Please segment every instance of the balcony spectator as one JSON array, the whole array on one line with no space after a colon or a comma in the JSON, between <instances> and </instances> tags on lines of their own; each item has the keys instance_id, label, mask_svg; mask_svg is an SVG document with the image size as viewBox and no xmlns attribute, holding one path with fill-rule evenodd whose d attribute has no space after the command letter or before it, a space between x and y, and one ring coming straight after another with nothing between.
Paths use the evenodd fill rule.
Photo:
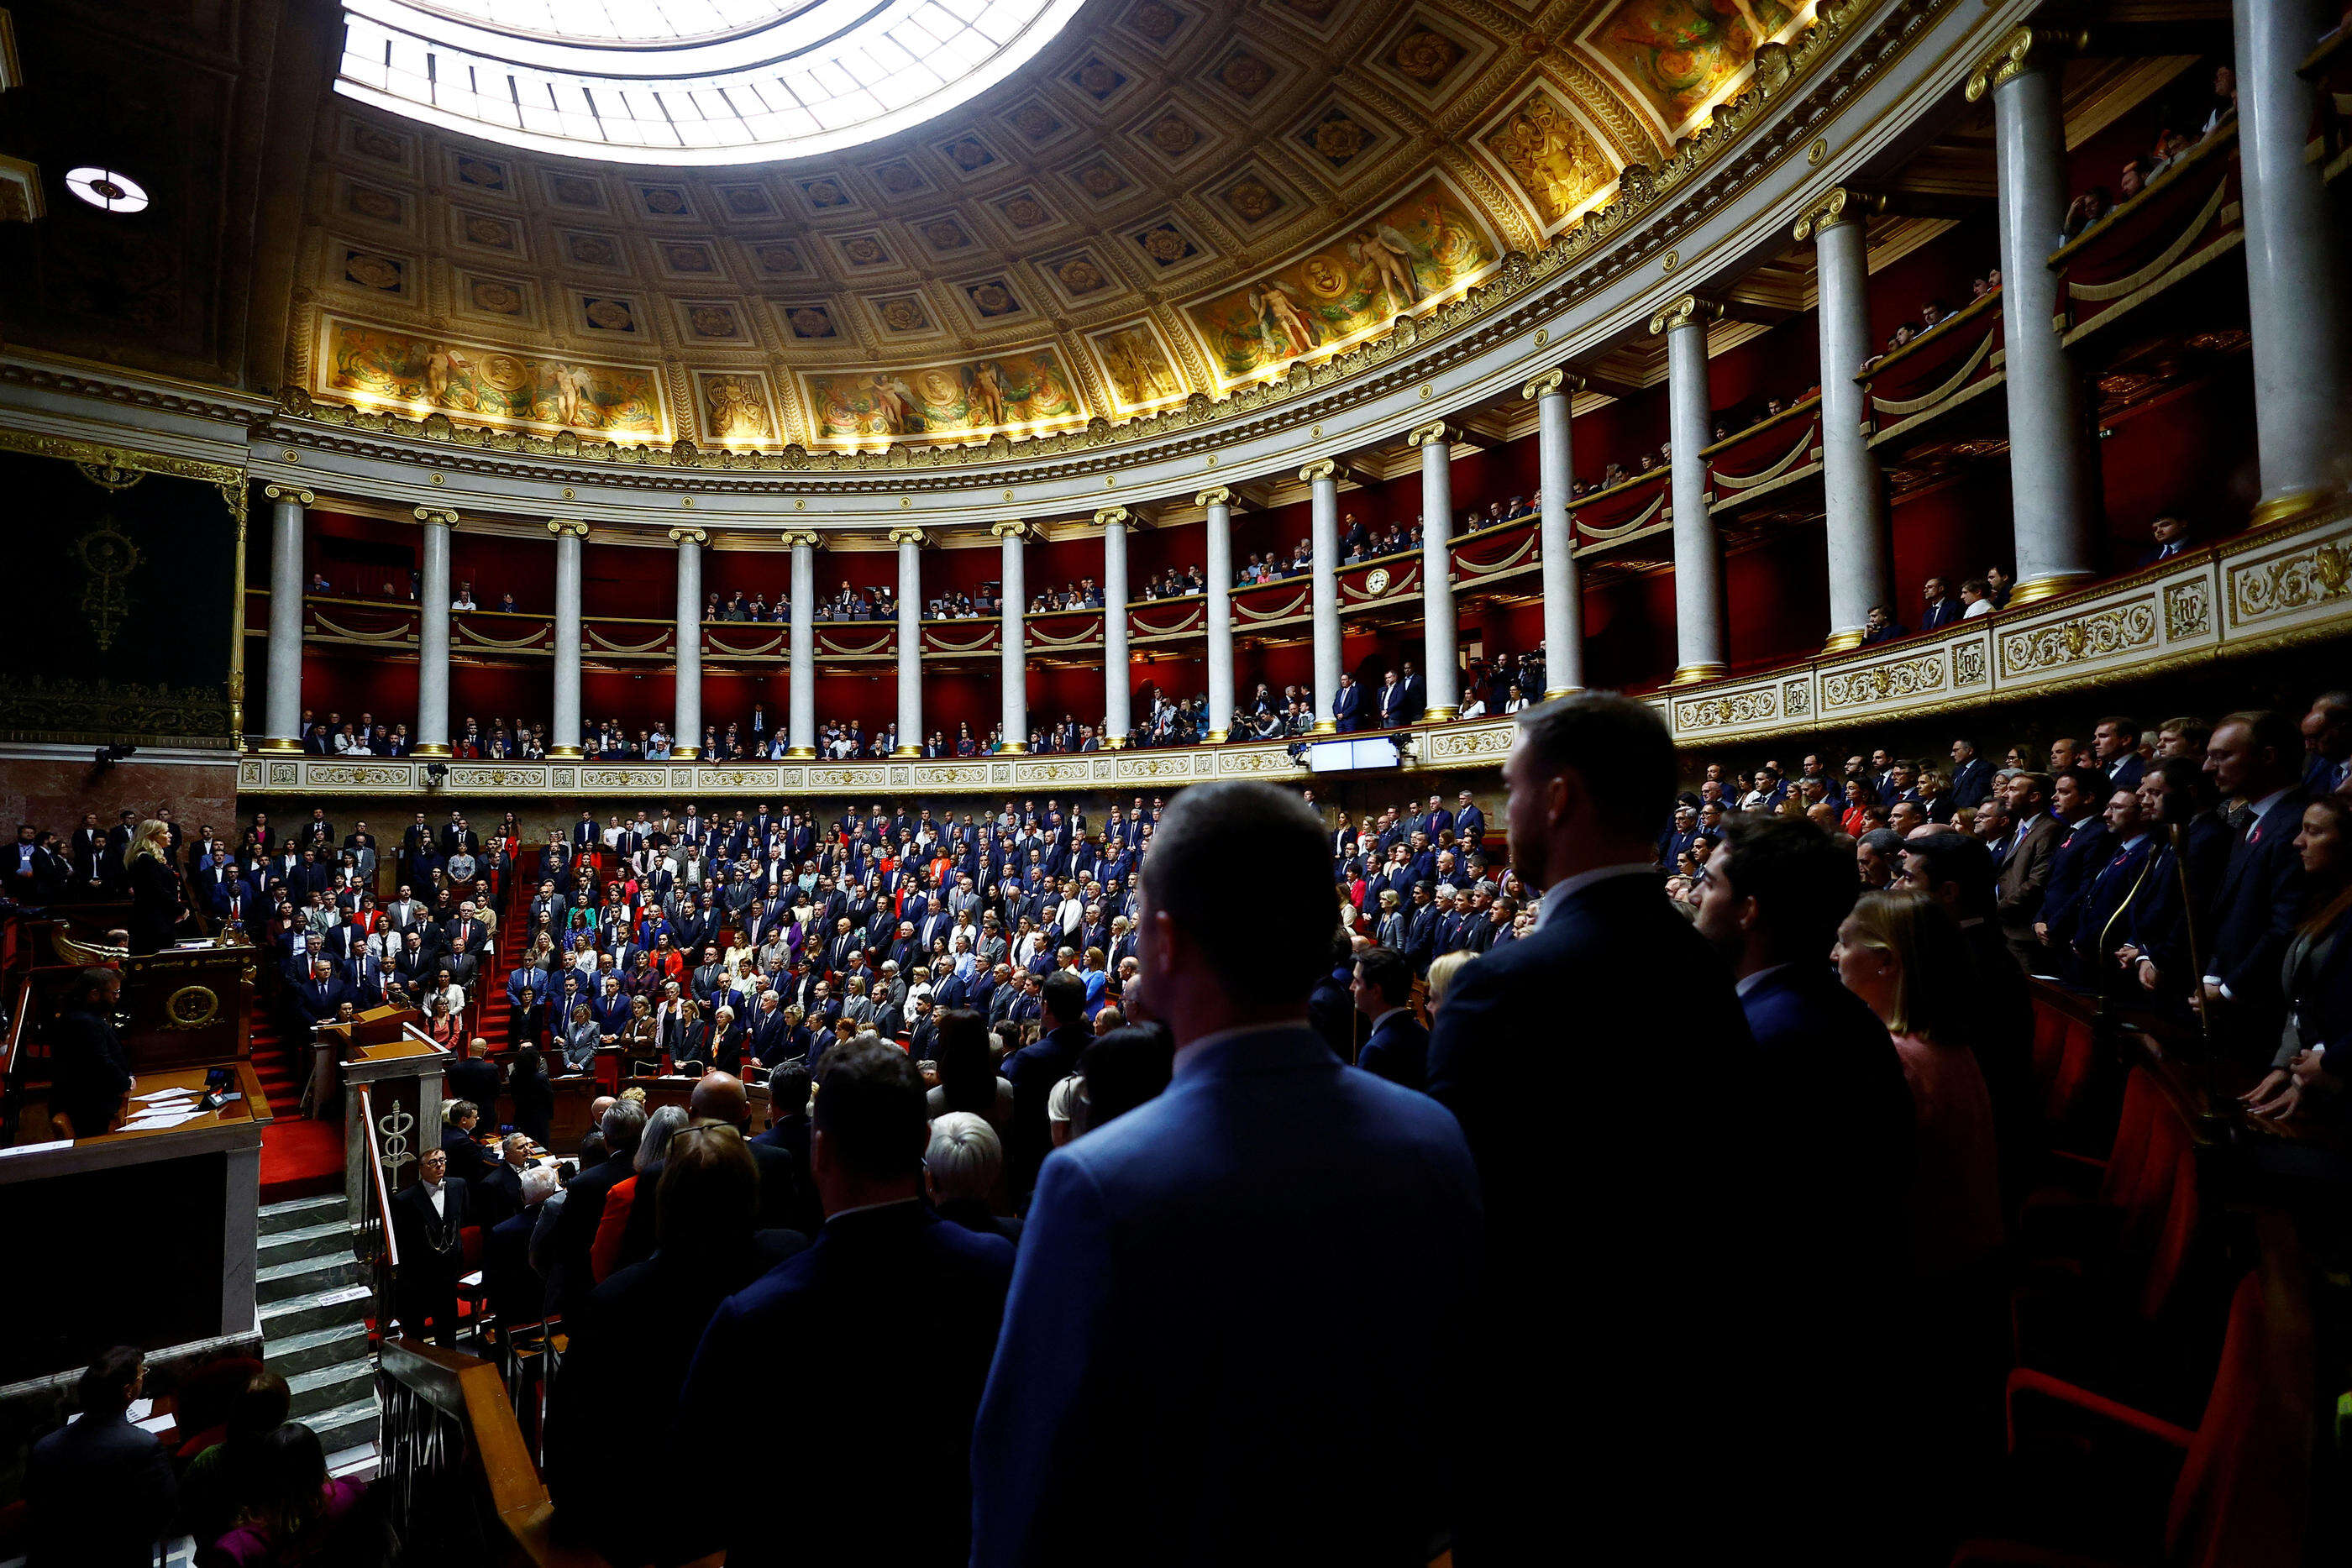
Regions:
<instances>
[{"instance_id":1,"label":"balcony spectator","mask_svg":"<svg viewBox=\"0 0 2352 1568\"><path fill-rule=\"evenodd\" d=\"M453 612L469 613L478 611L479 607L475 601L470 581L461 581L458 591L450 607Z\"/></svg>"},{"instance_id":2,"label":"balcony spectator","mask_svg":"<svg viewBox=\"0 0 2352 1568\"><path fill-rule=\"evenodd\" d=\"M1993 608L1989 584L1981 578L1963 579L1959 586L1959 597L1962 604L1961 620L1990 614Z\"/></svg>"},{"instance_id":3,"label":"balcony spectator","mask_svg":"<svg viewBox=\"0 0 2352 1568\"><path fill-rule=\"evenodd\" d=\"M2138 565L2143 568L2178 558L2192 548L2190 531L2186 522L2178 517L2168 514L2156 518L2151 525L2152 545L2141 557Z\"/></svg>"},{"instance_id":4,"label":"balcony spectator","mask_svg":"<svg viewBox=\"0 0 2352 1568\"><path fill-rule=\"evenodd\" d=\"M1869 646L1879 644L1907 635L1906 628L1894 621L1885 606L1873 606L1867 612L1861 645Z\"/></svg>"}]
</instances>

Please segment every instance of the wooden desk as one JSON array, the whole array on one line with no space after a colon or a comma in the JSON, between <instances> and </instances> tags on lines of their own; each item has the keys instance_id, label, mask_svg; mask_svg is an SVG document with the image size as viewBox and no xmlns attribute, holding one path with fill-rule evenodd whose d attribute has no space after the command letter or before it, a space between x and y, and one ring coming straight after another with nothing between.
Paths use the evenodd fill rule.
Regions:
<instances>
[{"instance_id":1,"label":"wooden desk","mask_svg":"<svg viewBox=\"0 0 2352 1568\"><path fill-rule=\"evenodd\" d=\"M202 1119L184 1122L176 1126L128 1131L125 1124L140 1113L145 1104L134 1097L161 1091L187 1089L202 1092L211 1068L196 1067L136 1074L122 1108L106 1133L75 1139L75 1146L177 1136L181 1134L247 1120L266 1125L273 1119L266 1097L249 1061L218 1064L230 1069L236 1092L215 1112Z\"/></svg>"},{"instance_id":2,"label":"wooden desk","mask_svg":"<svg viewBox=\"0 0 2352 1568\"><path fill-rule=\"evenodd\" d=\"M259 1155L269 1110L249 1063L228 1061L238 1093L213 1113L164 1129L121 1131L133 1108L129 1102L111 1130L74 1140L26 1145L0 1151L0 1233L10 1237L21 1260L37 1260L37 1287L0 1291L0 1384L73 1370L110 1343L133 1343L152 1349L253 1332L256 1322ZM208 1069L198 1065L137 1074L132 1094L169 1088L202 1088Z\"/></svg>"}]
</instances>

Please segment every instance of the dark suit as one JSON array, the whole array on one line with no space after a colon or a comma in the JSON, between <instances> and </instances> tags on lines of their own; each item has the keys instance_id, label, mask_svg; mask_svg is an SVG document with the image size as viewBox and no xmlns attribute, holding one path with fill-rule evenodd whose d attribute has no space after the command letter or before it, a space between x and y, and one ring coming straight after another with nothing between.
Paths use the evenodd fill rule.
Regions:
<instances>
[{"instance_id":1,"label":"dark suit","mask_svg":"<svg viewBox=\"0 0 2352 1568\"><path fill-rule=\"evenodd\" d=\"M77 1138L107 1134L134 1079L128 1070L112 1023L99 1013L79 1010L62 1014L51 1034L51 1105L70 1117Z\"/></svg>"},{"instance_id":2,"label":"dark suit","mask_svg":"<svg viewBox=\"0 0 2352 1568\"><path fill-rule=\"evenodd\" d=\"M173 1468L157 1439L119 1414L90 1414L34 1444L23 1478L28 1568L151 1568L156 1560L155 1542L171 1527L177 1490Z\"/></svg>"},{"instance_id":3,"label":"dark suit","mask_svg":"<svg viewBox=\"0 0 2352 1568\"><path fill-rule=\"evenodd\" d=\"M1334 695L1332 715L1339 733L1353 732L1359 726L1359 716L1361 710L1361 689L1351 685L1340 687Z\"/></svg>"},{"instance_id":4,"label":"dark suit","mask_svg":"<svg viewBox=\"0 0 2352 1568\"><path fill-rule=\"evenodd\" d=\"M1949 797L1957 807L1972 808L1981 803L1991 795L1995 772L1990 763L1981 757L1972 757L1952 770Z\"/></svg>"},{"instance_id":5,"label":"dark suit","mask_svg":"<svg viewBox=\"0 0 2352 1568\"><path fill-rule=\"evenodd\" d=\"M471 1183L472 1222L487 1233L521 1211L521 1172L516 1167L499 1159Z\"/></svg>"},{"instance_id":6,"label":"dark suit","mask_svg":"<svg viewBox=\"0 0 2352 1568\"><path fill-rule=\"evenodd\" d=\"M2095 816L2072 827L2062 822L2052 852L2051 871L2042 907L2037 918L2048 930L2050 946L2042 950L2036 972L2066 974L2073 968L2069 941L2081 897L2112 846L2111 835Z\"/></svg>"},{"instance_id":7,"label":"dark suit","mask_svg":"<svg viewBox=\"0 0 2352 1568\"><path fill-rule=\"evenodd\" d=\"M1687 1449L1687 1411L1706 1406L1727 1382L1748 1383L1769 1360L1770 1311L1727 1315L1708 1306L1709 1285L1726 1269L1757 1270L1759 1300L1779 1301L1783 1269L1759 1236L1778 1186L1753 1108L1762 1061L1722 959L1665 899L1661 880L1647 870L1605 875L1547 904L1530 936L1491 951L1456 976L1431 1041L1430 1093L1455 1111L1478 1161L1487 1208L1488 1295L1473 1354L1483 1396L1464 1423L1465 1496L1455 1555L1462 1563L1532 1562L1557 1538L1550 1459L1514 1435L1542 1428L1572 1406L1589 1429L1610 1434L1580 1466L1580 1487L1619 1508L1669 1507L1673 1470ZM1640 1040L1658 1028L1669 1006L1679 1085L1671 1155L1640 1115L1601 1113L1567 1144L1546 1132L1563 1100L1530 1089L1578 1046L1574 1103L1626 1108L1643 1100L1656 1071L1650 1051L1603 1042ZM1557 1279L1545 1256L1560 1232L1560 1195L1605 1193L1611 1199L1576 1206L1580 1253L1605 1260L1616 1286L1580 1303L1579 1343L1610 1348L1590 1359L1528 1356L1557 1326ZM1736 1555L1752 1526L1746 1511L1789 1500L1770 1454L1717 1479L1742 1500L1698 1518L1678 1510L1679 1554L1691 1561Z\"/></svg>"},{"instance_id":8,"label":"dark suit","mask_svg":"<svg viewBox=\"0 0 2352 1568\"><path fill-rule=\"evenodd\" d=\"M448 1084L451 1098L470 1101L479 1108L484 1126L496 1126L497 1103L501 1086L499 1069L496 1064L483 1058L475 1057L463 1060L451 1060L445 1065L444 1073Z\"/></svg>"},{"instance_id":9,"label":"dark suit","mask_svg":"<svg viewBox=\"0 0 2352 1568\"><path fill-rule=\"evenodd\" d=\"M1401 1086L1419 1091L1426 1087L1429 1031L1414 1019L1408 1006L1391 1012L1374 1024L1356 1065Z\"/></svg>"},{"instance_id":10,"label":"dark suit","mask_svg":"<svg viewBox=\"0 0 2352 1568\"><path fill-rule=\"evenodd\" d=\"M1051 1145L1047 1101L1055 1083L1076 1069L1078 1059L1093 1037L1084 1022L1072 1022L1051 1030L1006 1060L1005 1073L1016 1092L1013 1118L1007 1140L1007 1186L1016 1202L1027 1193Z\"/></svg>"},{"instance_id":11,"label":"dark suit","mask_svg":"<svg viewBox=\"0 0 2352 1568\"><path fill-rule=\"evenodd\" d=\"M454 1348L457 1330L456 1284L465 1269L461 1231L472 1222L468 1184L456 1178L443 1181L443 1213L436 1217L421 1180L394 1197L391 1207L400 1260L398 1267L399 1312L403 1332L411 1338L425 1338L426 1319L431 1319L435 1342Z\"/></svg>"},{"instance_id":12,"label":"dark suit","mask_svg":"<svg viewBox=\"0 0 2352 1568\"><path fill-rule=\"evenodd\" d=\"M1419 1564L1445 1519L1461 1417L1453 1376L1479 1268L1480 1220L1475 1171L1458 1125L1433 1102L1342 1065L1304 1024L1237 1032L1195 1049L1162 1095L1057 1150L1044 1166L973 1444L975 1568L1099 1563L1108 1540L1124 1565L1293 1563ZM1218 1308L1236 1289L1271 1305L1283 1325Z\"/></svg>"},{"instance_id":13,"label":"dark suit","mask_svg":"<svg viewBox=\"0 0 2352 1568\"><path fill-rule=\"evenodd\" d=\"M1963 618L1965 608L1957 598L1948 597L1927 602L1923 616L1921 631L1929 632L1954 624Z\"/></svg>"},{"instance_id":14,"label":"dark suit","mask_svg":"<svg viewBox=\"0 0 2352 1568\"><path fill-rule=\"evenodd\" d=\"M918 1199L834 1217L811 1245L718 1307L685 1378L676 1427L682 1454L764 1453L773 1442L773 1413L742 1397L744 1371L784 1345L814 1344L849 1322L877 1344L921 1344L921 1355L826 1355L811 1358L794 1374L796 1406L826 1413L825 1447L841 1455L898 1455L920 1467L923 1484L912 1487L899 1463L858 1463L825 1467L824 1506L803 1511L788 1532L775 1529L772 1508L752 1490L725 1487L714 1507L669 1530L681 1557L726 1547L730 1568L824 1563L962 1564L972 1516L962 1444L993 1354L1014 1252L1010 1243L942 1220ZM919 1408L938 1450L910 1449L907 1411Z\"/></svg>"},{"instance_id":15,"label":"dark suit","mask_svg":"<svg viewBox=\"0 0 2352 1568\"><path fill-rule=\"evenodd\" d=\"M2283 958L2300 914L2306 879L2294 843L2307 799L2299 788L2287 792L2232 842L2210 912L2210 946L2202 956L2206 976L2216 977L2229 992L2230 1005L2220 1012L2233 1053L2266 1063L2278 1040L2284 1005L2281 986Z\"/></svg>"}]
</instances>

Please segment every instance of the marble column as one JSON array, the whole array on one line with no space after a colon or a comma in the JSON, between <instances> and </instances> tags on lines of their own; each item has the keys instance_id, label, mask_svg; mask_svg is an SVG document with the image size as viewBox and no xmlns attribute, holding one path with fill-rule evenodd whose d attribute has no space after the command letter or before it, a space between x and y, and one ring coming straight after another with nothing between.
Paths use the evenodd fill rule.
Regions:
<instances>
[{"instance_id":1,"label":"marble column","mask_svg":"<svg viewBox=\"0 0 2352 1568\"><path fill-rule=\"evenodd\" d=\"M1539 548L1543 604L1544 650L1548 685L1543 693L1522 693L1531 703L1583 689L1580 585L1575 562L1570 501L1573 484L1570 432L1570 404L1582 382L1557 368L1533 378L1523 388L1523 396L1536 400L1538 418Z\"/></svg>"},{"instance_id":2,"label":"marble column","mask_svg":"<svg viewBox=\"0 0 2352 1568\"><path fill-rule=\"evenodd\" d=\"M2250 303L2261 494L2252 519L2257 526L2290 518L2325 503L2344 487L2346 373L2333 218L2320 163L2305 161L2305 146L2314 118L2315 88L2297 68L2335 13L2312 0L2236 0L2233 9L2247 278Z\"/></svg>"},{"instance_id":3,"label":"marble column","mask_svg":"<svg viewBox=\"0 0 2352 1568\"><path fill-rule=\"evenodd\" d=\"M791 585L787 722L787 757L804 759L815 757L816 731L814 686L814 610L817 594L814 558L819 537L813 531L788 531L783 537L791 550Z\"/></svg>"},{"instance_id":4,"label":"marble column","mask_svg":"<svg viewBox=\"0 0 2352 1568\"><path fill-rule=\"evenodd\" d=\"M991 524L991 531L1001 539L1000 599L1001 630L1001 750L1008 755L1026 753L1025 652L1025 593L1024 543L1029 526L1024 521L1010 520Z\"/></svg>"},{"instance_id":5,"label":"marble column","mask_svg":"<svg viewBox=\"0 0 2352 1568\"><path fill-rule=\"evenodd\" d=\"M1451 580L1452 498L1450 470L1450 443L1454 434L1443 422L1434 422L1411 431L1408 443L1420 448L1422 455L1422 531L1424 697L1423 718L1430 723L1452 720L1458 714L1457 632Z\"/></svg>"},{"instance_id":6,"label":"marble column","mask_svg":"<svg viewBox=\"0 0 2352 1568\"><path fill-rule=\"evenodd\" d=\"M1337 734L1337 722L1331 712L1344 664L1338 589L1339 545L1336 462L1326 457L1310 462L1300 469L1300 477L1311 486L1311 592L1313 643L1313 734Z\"/></svg>"},{"instance_id":7,"label":"marble column","mask_svg":"<svg viewBox=\"0 0 2352 1568\"><path fill-rule=\"evenodd\" d=\"M1868 308L1867 216L1880 203L1840 186L1821 196L1795 226L1794 238L1815 245L1822 395L1821 410L1830 630L1825 652L1841 652L1859 645L1870 609L1881 605L1896 613L1888 517L1879 467L1867 440L1868 395L1855 377L1873 349Z\"/></svg>"},{"instance_id":8,"label":"marble column","mask_svg":"<svg viewBox=\"0 0 2352 1568\"><path fill-rule=\"evenodd\" d=\"M1195 500L1206 512L1206 660L1209 710L1206 742L1221 745L1231 738L1234 716L1234 651L1232 626L1232 591L1231 490L1223 486L1200 492Z\"/></svg>"},{"instance_id":9,"label":"marble column","mask_svg":"<svg viewBox=\"0 0 2352 1568\"><path fill-rule=\"evenodd\" d=\"M589 528L584 521L556 519L547 524L556 541L553 698L547 756L574 758L581 757L581 731L583 608L582 586L583 544Z\"/></svg>"},{"instance_id":10,"label":"marble column","mask_svg":"<svg viewBox=\"0 0 2352 1568\"><path fill-rule=\"evenodd\" d=\"M300 752L302 628L303 624L305 508L315 501L312 491L272 485L265 487L265 497L272 502L269 618L266 652L265 735L259 748L264 752L287 753Z\"/></svg>"},{"instance_id":11,"label":"marble column","mask_svg":"<svg viewBox=\"0 0 2352 1568\"><path fill-rule=\"evenodd\" d=\"M2095 575L2095 554L2088 500L2095 456L2087 448L2079 387L2054 321L2062 308L2061 280L2046 263L2058 240L2069 203L2060 67L2076 42L2074 35L2048 28L2021 27L1969 78L1965 95L1973 103L1990 92L1993 101L2001 256L2004 369L2011 456L2016 585L2009 601L2012 608L2065 591Z\"/></svg>"},{"instance_id":12,"label":"marble column","mask_svg":"<svg viewBox=\"0 0 2352 1568\"><path fill-rule=\"evenodd\" d=\"M1099 508L1094 518L1102 530L1104 552L1104 632L1105 716L1102 738L1104 749L1121 749L1128 745L1131 724L1131 671L1129 662L1128 608L1129 597L1128 534L1130 513L1124 507Z\"/></svg>"},{"instance_id":13,"label":"marble column","mask_svg":"<svg viewBox=\"0 0 2352 1568\"><path fill-rule=\"evenodd\" d=\"M928 538L919 528L892 528L889 538L898 549L897 680L897 716L898 745L891 755L898 757L920 756L923 741L921 691L921 586L919 553Z\"/></svg>"},{"instance_id":14,"label":"marble column","mask_svg":"<svg viewBox=\"0 0 2352 1568\"><path fill-rule=\"evenodd\" d=\"M676 622L676 677L672 757L679 761L699 758L702 729L701 666L703 588L701 552L709 538L705 529L678 528L667 531L677 549L675 615Z\"/></svg>"},{"instance_id":15,"label":"marble column","mask_svg":"<svg viewBox=\"0 0 2352 1568\"><path fill-rule=\"evenodd\" d=\"M1652 319L1651 331L1666 336L1669 368L1671 490L1677 664L1672 681L1678 685L1713 678L1727 669L1725 598L1721 555L1710 509L1704 449L1712 442L1706 329L1720 309L1712 303L1686 294Z\"/></svg>"},{"instance_id":16,"label":"marble column","mask_svg":"<svg viewBox=\"0 0 2352 1568\"><path fill-rule=\"evenodd\" d=\"M457 517L453 510L418 507L414 513L422 528L419 636L419 682L416 727L411 754L427 758L450 756L449 691L452 607L451 570L452 538Z\"/></svg>"}]
</instances>

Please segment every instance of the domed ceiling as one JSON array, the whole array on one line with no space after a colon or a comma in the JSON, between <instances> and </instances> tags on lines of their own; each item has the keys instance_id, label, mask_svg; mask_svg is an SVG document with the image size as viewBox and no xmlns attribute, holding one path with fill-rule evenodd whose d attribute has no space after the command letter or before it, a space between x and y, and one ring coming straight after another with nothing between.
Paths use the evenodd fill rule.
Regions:
<instances>
[{"instance_id":1,"label":"domed ceiling","mask_svg":"<svg viewBox=\"0 0 2352 1568\"><path fill-rule=\"evenodd\" d=\"M866 144L791 161L689 166L559 156L425 122L339 92L325 104L306 210L287 381L332 403L543 434L567 430L620 443L834 448L987 441L1118 420L1276 375L1296 360L1336 353L1453 298L1609 201L1627 163L1653 165L1746 84L1757 49L1811 24L1811 0L1571 0L1528 9L1486 0L1088 0L1032 60L976 97ZM576 8L550 0L443 0L432 9L476 18ZM702 0L722 25L815 7ZM605 0L616 16L662 8Z\"/></svg>"}]
</instances>

